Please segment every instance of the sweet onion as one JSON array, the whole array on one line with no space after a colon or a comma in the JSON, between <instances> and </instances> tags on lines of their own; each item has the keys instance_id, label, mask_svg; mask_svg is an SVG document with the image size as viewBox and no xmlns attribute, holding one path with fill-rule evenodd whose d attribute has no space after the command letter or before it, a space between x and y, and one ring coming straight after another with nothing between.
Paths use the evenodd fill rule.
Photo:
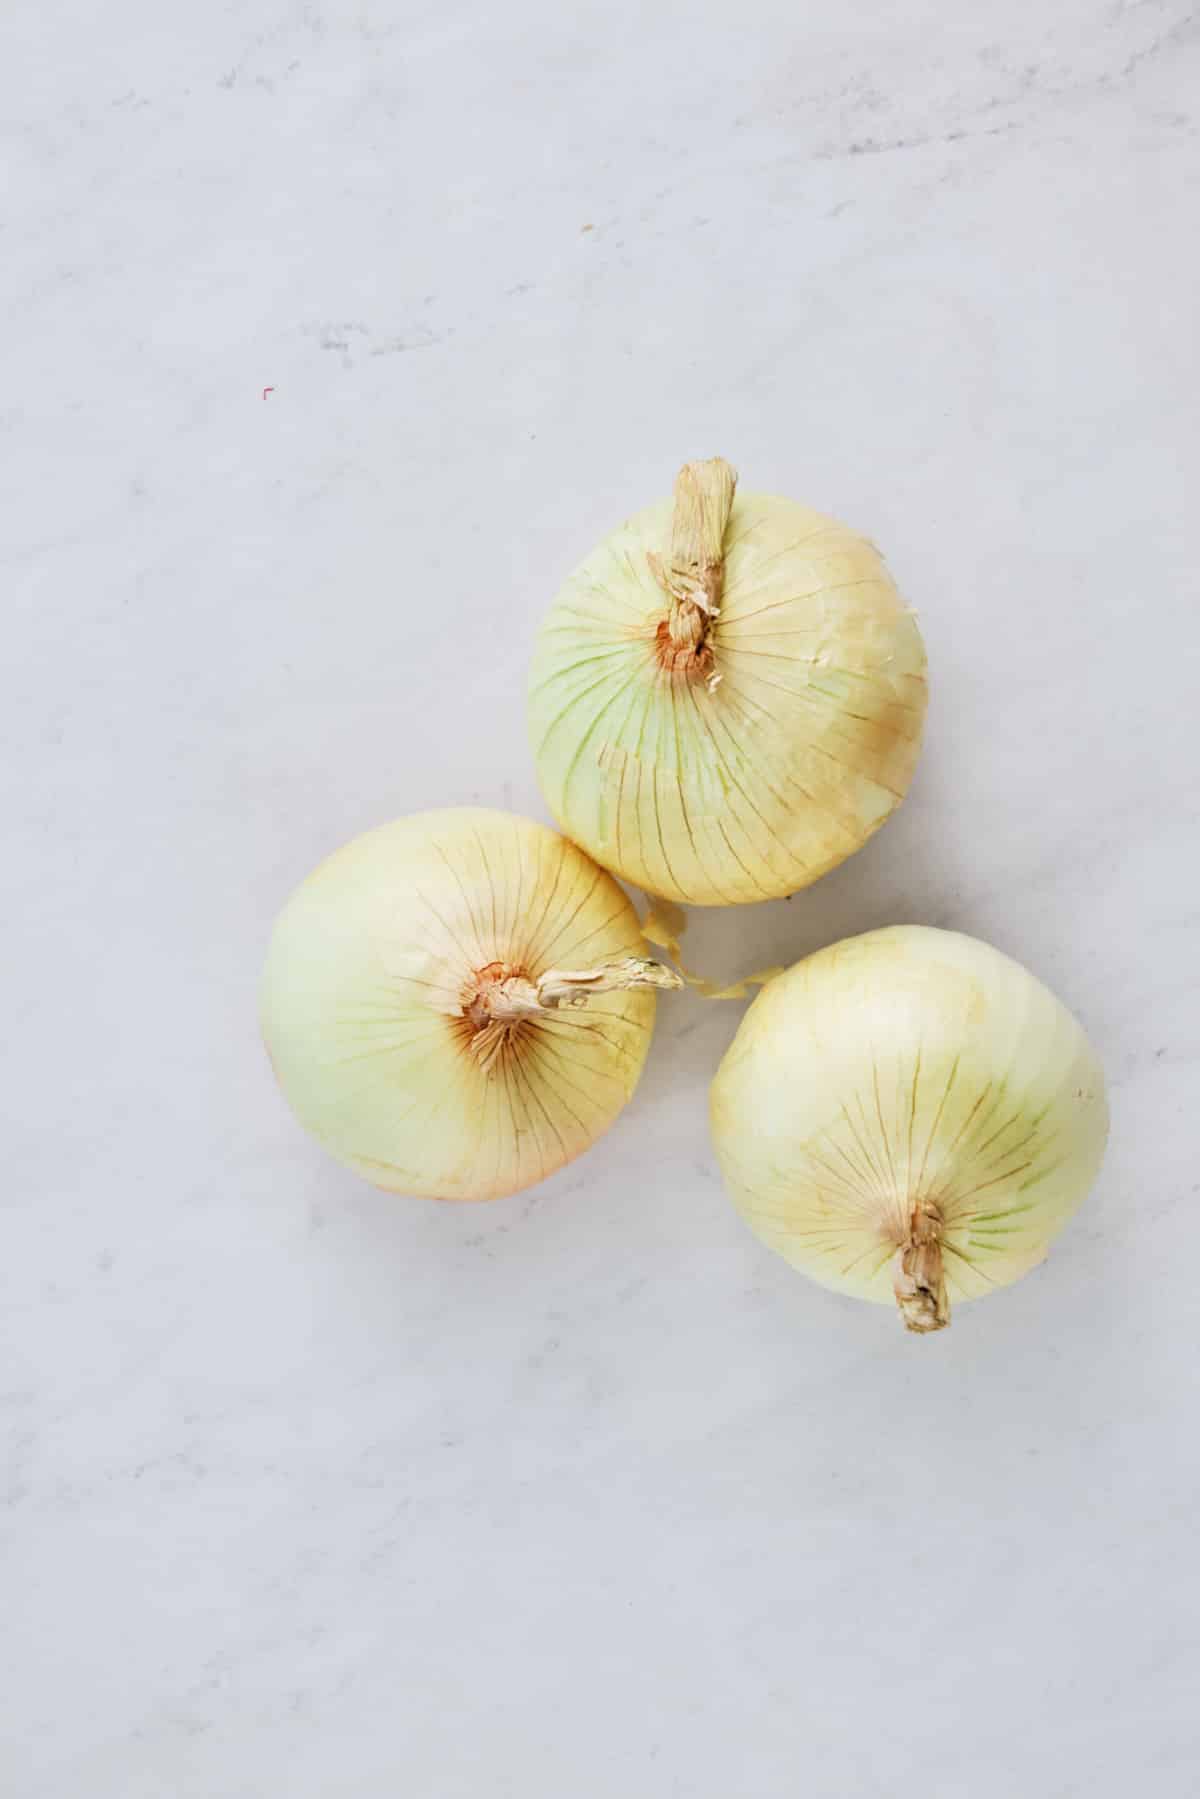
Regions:
<instances>
[{"instance_id":1,"label":"sweet onion","mask_svg":"<svg viewBox=\"0 0 1200 1799\"><path fill-rule=\"evenodd\" d=\"M481 1200L506 1195L545 1177L585 1150L613 1121L636 1087L651 1040L657 989L681 985L675 973L646 959L635 911L615 881L574 845L540 824L490 810L458 809L416 815L369 832L332 855L294 892L274 928L262 984L261 1026L277 1079L298 1117L332 1154L381 1187L423 1196Z\"/></svg>"},{"instance_id":2,"label":"sweet onion","mask_svg":"<svg viewBox=\"0 0 1200 1799\"><path fill-rule=\"evenodd\" d=\"M1037 1264L1092 1185L1105 1147L1108 1120L1103 1073L1078 1022L1026 969L985 944L956 933L921 927L892 927L855 937L812 955L772 981L751 1005L711 1085L711 1124L719 1165L736 1205L755 1232L800 1271L840 1292L883 1304L894 1299L909 1330L930 1332L947 1324L951 1300L973 1299L1011 1283Z\"/></svg>"},{"instance_id":3,"label":"sweet onion","mask_svg":"<svg viewBox=\"0 0 1200 1799\"><path fill-rule=\"evenodd\" d=\"M907 791L918 752L926 701L925 658L919 631L873 545L838 522L786 499L736 492L736 473L720 458L684 466L673 499L643 510L600 544L567 581L539 634L531 676L530 732L546 802L566 833L605 866L654 895L697 904L743 903L781 896L808 885L851 854L885 821Z\"/></svg>"}]
</instances>

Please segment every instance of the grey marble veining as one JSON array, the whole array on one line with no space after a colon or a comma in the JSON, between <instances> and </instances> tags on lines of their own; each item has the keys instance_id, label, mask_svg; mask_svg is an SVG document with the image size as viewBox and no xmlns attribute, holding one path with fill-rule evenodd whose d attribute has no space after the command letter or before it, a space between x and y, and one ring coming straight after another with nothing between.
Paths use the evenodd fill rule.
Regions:
<instances>
[{"instance_id":1,"label":"grey marble veining","mask_svg":"<svg viewBox=\"0 0 1200 1799\"><path fill-rule=\"evenodd\" d=\"M1196 1544L1197 590L1200 22L1187 1L862 5L406 4L79 5L45 0L8 9L0 71L6 151L0 264L6 979L0 1786L15 1799L662 1799L1188 1795L1195 1791ZM841 515L878 541L921 618L932 666L928 743L909 803L857 859L790 903L694 917L691 959L729 976L892 919L945 923L989 938L1039 972L1084 1019L1110 1072L1115 1131L1100 1187L1042 1270L928 1341L803 1282L750 1238L721 1194L705 1132L705 1089L740 1008L663 1003L658 1041L634 1105L602 1145L542 1188L490 1207L441 1207L378 1195L321 1157L278 1101L255 1033L254 988L271 916L303 872L352 833L419 805L480 802L541 814L524 735L523 679L533 627L561 578L604 530L666 489L681 458L723 453L745 479Z\"/></svg>"}]
</instances>

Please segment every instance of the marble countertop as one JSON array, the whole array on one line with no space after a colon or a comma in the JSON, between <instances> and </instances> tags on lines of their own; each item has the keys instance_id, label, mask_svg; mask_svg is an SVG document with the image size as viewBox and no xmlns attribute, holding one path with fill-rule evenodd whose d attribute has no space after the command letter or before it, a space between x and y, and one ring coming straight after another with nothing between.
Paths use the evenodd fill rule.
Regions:
<instances>
[{"instance_id":1,"label":"marble countertop","mask_svg":"<svg viewBox=\"0 0 1200 1799\"><path fill-rule=\"evenodd\" d=\"M849 1799L1193 1795L1196 1781L1197 1254L1197 584L1200 25L1189 0L863 4L753 0L750 6L257 0L189 8L44 0L12 9L4 30L3 469L6 993L0 1779L14 1799ZM890 920L934 921L985 936L1038 971L1083 1018L1111 1075L1114 1134L1100 1186L1041 1271L926 1341L793 1275L745 1231L721 1193L705 1131L706 1085L742 1008L664 1001L652 1062L629 1112L594 1152L539 1189L483 1208L389 1199L323 1158L279 1101L255 1032L255 984L271 919L290 888L327 850L370 825L427 804L490 803L543 816L525 740L523 684L532 631L562 576L608 527L667 489L681 458L722 453L746 480L843 516L878 541L921 618L932 668L928 743L908 805L854 861L790 903L694 917L693 959L728 976Z\"/></svg>"}]
</instances>

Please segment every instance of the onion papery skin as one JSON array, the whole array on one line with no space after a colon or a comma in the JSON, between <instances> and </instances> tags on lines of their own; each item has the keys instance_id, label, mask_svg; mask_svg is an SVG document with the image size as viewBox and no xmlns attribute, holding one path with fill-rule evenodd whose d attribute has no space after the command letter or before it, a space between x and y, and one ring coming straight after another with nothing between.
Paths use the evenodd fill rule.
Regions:
<instances>
[{"instance_id":1,"label":"onion papery skin","mask_svg":"<svg viewBox=\"0 0 1200 1799\"><path fill-rule=\"evenodd\" d=\"M718 613L707 627L703 659L681 668L663 650L668 603L655 564L671 541L672 505L668 500L640 512L600 544L567 581L537 636L530 683L530 737L543 793L562 829L605 866L650 893L686 903L721 905L762 901L802 889L851 855L889 817L909 787L919 749L926 703L925 655L919 630L874 546L835 520L786 499L738 492L724 534L723 588Z\"/></svg>"},{"instance_id":2,"label":"onion papery skin","mask_svg":"<svg viewBox=\"0 0 1200 1799\"><path fill-rule=\"evenodd\" d=\"M276 1076L298 1119L332 1155L378 1186L416 1196L484 1200L508 1195L546 1177L584 1151L611 1124L634 1091L650 1046L656 994L643 989L601 993L513 1026L485 1067L479 1058L472 1008L481 984L514 973L535 980L549 969L588 966L645 953L635 910L614 880L573 844L539 823L495 811L466 808L417 814L368 832L333 854L302 883L283 909L272 934L261 989L261 1028Z\"/></svg>"},{"instance_id":3,"label":"onion papery skin","mask_svg":"<svg viewBox=\"0 0 1200 1799\"><path fill-rule=\"evenodd\" d=\"M741 1215L762 1240L810 1278L838 1292L889 1306L897 1301L897 1267L917 1214L935 1220L949 1303L977 1298L1012 1283L1044 1259L1048 1246L1085 1197L1101 1164L1109 1124L1104 1075L1083 1031L1069 1011L1028 971L993 948L962 934L902 925L852 938L812 955L772 981L751 1005L711 1085L710 1112L714 1146L725 1183Z\"/></svg>"}]
</instances>

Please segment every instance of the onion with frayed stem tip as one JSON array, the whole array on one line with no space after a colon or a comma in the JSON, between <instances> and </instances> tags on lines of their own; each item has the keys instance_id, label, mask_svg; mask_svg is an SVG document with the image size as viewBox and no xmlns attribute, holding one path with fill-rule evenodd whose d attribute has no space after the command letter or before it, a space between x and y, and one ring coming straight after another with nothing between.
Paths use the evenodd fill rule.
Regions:
<instances>
[{"instance_id":1,"label":"onion with frayed stem tip","mask_svg":"<svg viewBox=\"0 0 1200 1799\"><path fill-rule=\"evenodd\" d=\"M261 1007L263 1034L280 1085L300 1120L333 1155L379 1186L421 1196L480 1200L503 1196L539 1181L581 1153L610 1125L634 1091L650 1044L657 991L682 986L679 975L646 957L635 911L614 880L574 845L542 825L493 810L458 809L414 815L366 834L328 858L293 894L275 926L263 977Z\"/></svg>"},{"instance_id":2,"label":"onion with frayed stem tip","mask_svg":"<svg viewBox=\"0 0 1200 1799\"><path fill-rule=\"evenodd\" d=\"M653 895L698 904L742 903L782 896L810 884L859 848L905 797L918 754L926 703L925 656L919 631L873 545L836 521L786 499L739 492L731 465L719 458L684 465L673 499L641 512L603 542L567 581L539 634L530 681L530 729L542 790L561 827L600 862Z\"/></svg>"},{"instance_id":3,"label":"onion with frayed stem tip","mask_svg":"<svg viewBox=\"0 0 1200 1799\"><path fill-rule=\"evenodd\" d=\"M772 981L750 1007L712 1083L710 1107L713 1141L726 1184L745 1220L770 1247L822 1285L866 1300L897 1304L907 1329L924 1334L948 1324L951 1300L974 1299L1013 1282L1037 1264L1096 1179L1109 1123L1103 1073L1078 1022L1027 970L984 943L956 933L922 927L891 927L848 940L812 955Z\"/></svg>"}]
</instances>

